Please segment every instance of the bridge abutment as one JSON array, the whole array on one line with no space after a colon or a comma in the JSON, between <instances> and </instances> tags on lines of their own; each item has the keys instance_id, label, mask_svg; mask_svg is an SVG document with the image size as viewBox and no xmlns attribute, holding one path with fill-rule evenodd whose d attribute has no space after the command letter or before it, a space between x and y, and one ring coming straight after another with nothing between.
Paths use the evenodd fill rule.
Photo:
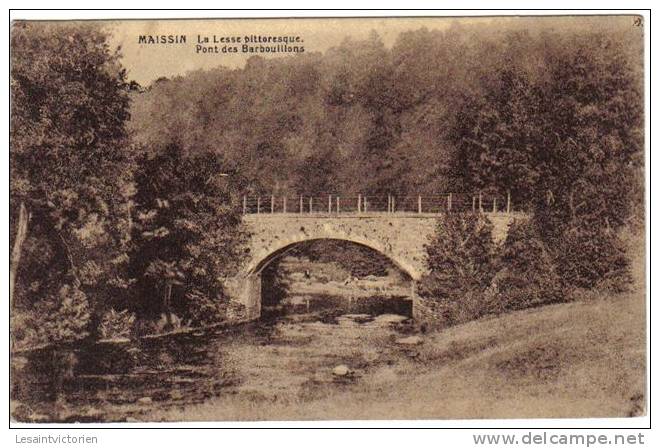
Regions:
<instances>
[{"instance_id":1,"label":"bridge abutment","mask_svg":"<svg viewBox=\"0 0 660 448\"><path fill-rule=\"evenodd\" d=\"M252 273L254 274L240 275L226 279L224 281L226 293L230 296L230 304L228 314L228 318L233 321L242 321L258 319L261 314L261 273Z\"/></svg>"}]
</instances>

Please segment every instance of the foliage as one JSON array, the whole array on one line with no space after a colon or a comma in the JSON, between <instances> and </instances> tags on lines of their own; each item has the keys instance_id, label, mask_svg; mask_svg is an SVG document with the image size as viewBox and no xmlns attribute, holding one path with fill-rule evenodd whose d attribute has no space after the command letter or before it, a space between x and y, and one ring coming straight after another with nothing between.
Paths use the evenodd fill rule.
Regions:
<instances>
[{"instance_id":1,"label":"foliage","mask_svg":"<svg viewBox=\"0 0 660 448\"><path fill-rule=\"evenodd\" d=\"M620 35L601 33L568 35L549 33L544 36L554 44L536 53L545 72L537 66L529 66L523 56L534 43L521 44L514 40L505 41L503 66L482 82L488 87L486 96L468 98L461 113L465 118L455 127L453 137L460 150L456 165L467 168L467 182L478 189L495 185L510 191L519 203L533 212L542 239L549 245L566 283L577 281L576 286L592 287L605 278L625 278L615 273L621 269L611 235L623 225L631 214L631 203L640 201L637 189L638 168L643 148L641 79L638 65L639 57Z\"/></svg>"},{"instance_id":2,"label":"foliage","mask_svg":"<svg viewBox=\"0 0 660 448\"><path fill-rule=\"evenodd\" d=\"M302 244L295 248L291 253L299 256L306 256L313 262L335 262L345 270L349 272L351 276L361 278L371 275L378 276L386 276L388 273L388 269L393 267L392 262L385 256L370 248L356 244L338 240L318 240Z\"/></svg>"},{"instance_id":3,"label":"foliage","mask_svg":"<svg viewBox=\"0 0 660 448\"><path fill-rule=\"evenodd\" d=\"M43 317L57 336L65 339L73 337L87 325L88 311L94 320L128 284L124 272L128 239L128 204L133 191L130 176L132 170L125 124L129 117L128 85L117 53L109 50L104 33L94 24L62 24L18 22L12 25L10 86L12 108L10 122L10 241L14 239L19 205L24 203L30 217L28 232L18 273L15 304L19 310L29 309L59 290L62 306L55 315L46 313ZM77 323L66 319L82 319Z\"/></svg>"},{"instance_id":4,"label":"foliage","mask_svg":"<svg viewBox=\"0 0 660 448\"><path fill-rule=\"evenodd\" d=\"M437 223L435 234L426 247L428 268L430 273L422 278L418 291L423 300L437 301L435 308L449 325L476 318L489 312L491 305L486 292L490 286L495 272L494 254L495 248L492 238L492 226L483 214L456 214L447 215Z\"/></svg>"},{"instance_id":5,"label":"foliage","mask_svg":"<svg viewBox=\"0 0 660 448\"><path fill-rule=\"evenodd\" d=\"M65 284L57 292L37 301L35 308L26 312L16 313L12 318L12 339L16 346L30 346L53 343L78 341L89 336L93 330L92 323L91 308L87 297L84 292L74 286Z\"/></svg>"},{"instance_id":6,"label":"foliage","mask_svg":"<svg viewBox=\"0 0 660 448\"><path fill-rule=\"evenodd\" d=\"M227 303L214 300L214 296L207 295L195 289L186 292L185 299L186 315L188 319L187 323L198 326L216 323L227 317Z\"/></svg>"},{"instance_id":7,"label":"foliage","mask_svg":"<svg viewBox=\"0 0 660 448\"><path fill-rule=\"evenodd\" d=\"M497 260L499 271L495 276L492 287L495 295L492 301L494 310L499 312L517 309L522 309L565 300L565 296L561 287L561 282L554 265L553 260L544 243L540 238L533 222L529 220L516 220L510 226Z\"/></svg>"},{"instance_id":8,"label":"foliage","mask_svg":"<svg viewBox=\"0 0 660 448\"><path fill-rule=\"evenodd\" d=\"M118 312L114 309L111 309L104 314L99 325L98 333L101 338L109 339L112 338L125 338L132 335L136 317L135 313L131 313L127 310L123 310Z\"/></svg>"},{"instance_id":9,"label":"foliage","mask_svg":"<svg viewBox=\"0 0 660 448\"><path fill-rule=\"evenodd\" d=\"M127 305L151 316L164 311L162 298L168 288L172 288L172 305L176 313L187 318L200 319L200 312L224 297L221 279L228 276L237 268L242 256L242 243L246 236L240 224L239 200L233 186L235 180L225 174L223 163L217 155L208 153L185 155L177 146L171 146L157 154L145 153L138 158L135 177L137 188L135 199L135 221L133 231L133 248L131 252L131 274L137 281L135 292L139 299Z\"/></svg>"},{"instance_id":10,"label":"foliage","mask_svg":"<svg viewBox=\"0 0 660 448\"><path fill-rule=\"evenodd\" d=\"M429 42L442 48L434 52L441 56L449 56L447 64L460 58L444 40L445 33L421 32L405 36L405 41L389 50L375 33L363 41L349 39L322 55L313 53L278 59L250 58L244 68L237 70L220 69L194 72L185 77L163 80L152 84L144 93L136 94L132 112L131 127L139 143L162 147L179 143L184 151L221 152L233 170L243 173L249 183L248 191L280 195L301 193L314 195L363 191L380 194L402 189L414 180L415 187L427 188L426 182L437 184L443 177L431 170L449 146L443 143L442 120L446 120L452 93L435 88L441 85L453 90L456 78L446 66L439 70L413 58L417 46ZM430 163L408 165L408 149L425 152L421 157ZM423 91L410 90L417 79L423 80ZM414 129L419 120L424 120L425 130ZM418 174L418 169L424 170L423 181Z\"/></svg>"},{"instance_id":11,"label":"foliage","mask_svg":"<svg viewBox=\"0 0 660 448\"><path fill-rule=\"evenodd\" d=\"M564 283L567 287L582 288L599 288L620 292L627 290L632 282L629 261L623 244L619 236L612 231L607 232L596 229L582 227L565 232L558 242L558 254L554 257L562 262L558 266L558 270Z\"/></svg>"},{"instance_id":12,"label":"foliage","mask_svg":"<svg viewBox=\"0 0 660 448\"><path fill-rule=\"evenodd\" d=\"M81 339L88 335L89 327L91 321L90 306L87 298L84 292L74 286L64 285L59 291L54 301L56 305L54 312L45 315L52 316L52 320L48 321L46 325L47 331L52 341L71 341Z\"/></svg>"},{"instance_id":13,"label":"foliage","mask_svg":"<svg viewBox=\"0 0 660 448\"><path fill-rule=\"evenodd\" d=\"M269 306L278 305L287 295L289 288L289 282L281 266L282 258L277 258L270 263L261 273L262 289L262 306Z\"/></svg>"},{"instance_id":14,"label":"foliage","mask_svg":"<svg viewBox=\"0 0 660 448\"><path fill-rule=\"evenodd\" d=\"M422 282L420 293L442 306L449 320L459 321L504 307L519 307L557 300L556 275L566 287L623 289L629 281L628 264L617 235L622 226L643 216L643 168L642 53L640 32L619 19L601 19L601 30L587 19L556 32L539 21L521 19L509 24L451 26L441 31L421 29L400 34L390 48L373 32L366 40L349 39L323 53L305 53L292 58L250 58L244 68L200 71L172 79L161 78L142 90L127 82L118 52L110 50L105 33L95 24L14 23L11 30L10 207L10 243L15 240L19 206L25 205L30 219L17 276L15 312L42 312L47 322L30 321L45 332L38 337L70 338L116 325L102 319L123 308L141 315L160 315L170 290L173 310L185 318L199 323L220 318L227 309L220 280L237 267L246 235L240 226L240 195L258 193L281 195L369 194L401 196L456 191L511 192L514 208L533 212L529 229L516 223L503 249L494 286L493 248L488 224L477 216L448 216L427 248L430 273ZM318 259L342 252L341 263L357 276L383 274L386 264L359 247L341 248L330 241L330 251L317 251ZM513 286L508 291L501 288L502 281Z\"/></svg>"}]
</instances>

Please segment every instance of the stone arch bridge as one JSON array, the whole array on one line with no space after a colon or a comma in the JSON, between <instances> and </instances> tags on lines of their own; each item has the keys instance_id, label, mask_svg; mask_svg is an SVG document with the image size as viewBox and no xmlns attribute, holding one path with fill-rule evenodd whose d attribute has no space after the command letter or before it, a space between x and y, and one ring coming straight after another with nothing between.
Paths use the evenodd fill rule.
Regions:
<instances>
[{"instance_id":1,"label":"stone arch bridge","mask_svg":"<svg viewBox=\"0 0 660 448\"><path fill-rule=\"evenodd\" d=\"M322 239L342 240L368 247L386 256L396 266L411 278L413 286L411 293L413 301L413 313L415 308L414 285L426 271L424 246L434 232L437 221L443 219L444 213L397 212L356 212L352 213L276 213L244 214L243 221L252 236L249 242L249 255L240 268L237 275L224 281L231 300L232 318L238 320L257 319L261 313L261 273L268 264L294 246L303 242ZM493 226L493 237L496 242L505 238L509 224L518 213L500 212L486 213Z\"/></svg>"}]
</instances>

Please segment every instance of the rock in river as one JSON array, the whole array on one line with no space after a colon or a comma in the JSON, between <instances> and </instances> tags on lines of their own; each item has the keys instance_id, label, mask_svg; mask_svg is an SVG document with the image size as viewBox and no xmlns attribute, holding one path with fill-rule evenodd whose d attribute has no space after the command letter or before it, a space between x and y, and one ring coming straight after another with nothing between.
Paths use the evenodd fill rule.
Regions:
<instances>
[{"instance_id":1,"label":"rock in river","mask_svg":"<svg viewBox=\"0 0 660 448\"><path fill-rule=\"evenodd\" d=\"M383 314L378 316L374 319L376 322L383 323L400 323L408 319L408 317L400 315L394 314Z\"/></svg>"},{"instance_id":2,"label":"rock in river","mask_svg":"<svg viewBox=\"0 0 660 448\"><path fill-rule=\"evenodd\" d=\"M402 345L409 345L407 346L418 345L422 343L423 343L423 339L419 336L408 336L410 337L400 338L396 340L396 343Z\"/></svg>"},{"instance_id":3,"label":"rock in river","mask_svg":"<svg viewBox=\"0 0 660 448\"><path fill-rule=\"evenodd\" d=\"M152 398L150 397L143 397L139 399L136 401L140 404L151 404L152 402Z\"/></svg>"},{"instance_id":4,"label":"rock in river","mask_svg":"<svg viewBox=\"0 0 660 448\"><path fill-rule=\"evenodd\" d=\"M345 376L349 374L350 370L348 366L344 365L338 365L332 370L333 375L338 376Z\"/></svg>"}]
</instances>

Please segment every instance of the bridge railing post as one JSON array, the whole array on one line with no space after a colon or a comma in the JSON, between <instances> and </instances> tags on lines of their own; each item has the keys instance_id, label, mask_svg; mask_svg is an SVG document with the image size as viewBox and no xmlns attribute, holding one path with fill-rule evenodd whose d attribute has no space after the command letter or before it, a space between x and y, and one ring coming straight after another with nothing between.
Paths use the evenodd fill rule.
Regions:
<instances>
[{"instance_id":1,"label":"bridge railing post","mask_svg":"<svg viewBox=\"0 0 660 448\"><path fill-rule=\"evenodd\" d=\"M510 190L506 190L506 200L504 194L500 197L496 195L490 197L481 191L472 195L472 212L484 213L487 209L487 213L513 213L513 206ZM438 198L442 204L443 196L431 196L427 199L428 203L424 203L423 195L417 194L417 214L442 212L444 208L440 205L440 210L436 210ZM299 214L307 213L314 214L314 196L308 196L308 203L305 203L305 195L299 195ZM329 194L327 206L328 214L341 213L341 203L340 196ZM370 207L367 196L360 193L357 197L357 214L367 213ZM397 214L397 203L395 195L387 194L387 214ZM403 212L414 212L414 197L405 196L401 207ZM243 195L242 202L242 213L246 215L255 211L249 207L248 195ZM453 193L446 193L446 213L451 212L453 208ZM288 198L284 194L281 198L281 213L289 213ZM277 199L275 195L270 195L270 214L277 213ZM257 195L256 200L256 214L269 213L262 209L261 197ZM466 205L459 195L458 209L463 210ZM318 212L323 212L322 197ZM346 213L352 213L350 203ZM377 200L375 211L378 211ZM295 207L290 212L295 213Z\"/></svg>"}]
</instances>

